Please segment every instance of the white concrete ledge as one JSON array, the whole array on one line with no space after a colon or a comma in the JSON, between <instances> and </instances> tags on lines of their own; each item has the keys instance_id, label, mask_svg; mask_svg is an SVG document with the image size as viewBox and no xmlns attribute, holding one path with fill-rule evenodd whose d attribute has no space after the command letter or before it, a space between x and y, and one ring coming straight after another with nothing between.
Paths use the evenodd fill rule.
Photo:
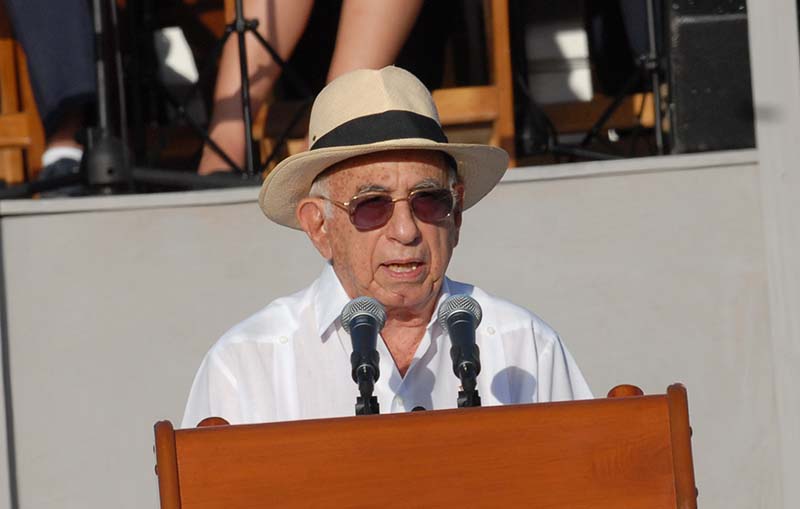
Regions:
<instances>
[{"instance_id":1,"label":"white concrete ledge","mask_svg":"<svg viewBox=\"0 0 800 509\"><path fill-rule=\"evenodd\" d=\"M754 149L711 152L704 153L649 157L603 161L596 161L537 166L516 168L505 175L502 182L507 183L541 180L558 180L630 174L701 170L723 167L732 167L757 163L758 159L758 151Z\"/></svg>"},{"instance_id":2,"label":"white concrete ledge","mask_svg":"<svg viewBox=\"0 0 800 509\"><path fill-rule=\"evenodd\" d=\"M758 150L742 150L616 160L558 164L516 168L505 175L501 183L585 178L631 174L700 170L753 164L758 161ZM122 210L233 204L257 202L258 186L244 188L223 189L99 197L57 198L37 200L25 199L0 201L0 216L72 213L102 210Z\"/></svg>"},{"instance_id":3,"label":"white concrete ledge","mask_svg":"<svg viewBox=\"0 0 800 509\"><path fill-rule=\"evenodd\" d=\"M170 207L179 207L234 204L239 203L256 202L259 190L258 186L237 188L174 192L93 197L53 198L36 200L28 199L21 199L0 201L0 216L11 216L41 214L71 213L104 210L113 210L148 209Z\"/></svg>"}]
</instances>

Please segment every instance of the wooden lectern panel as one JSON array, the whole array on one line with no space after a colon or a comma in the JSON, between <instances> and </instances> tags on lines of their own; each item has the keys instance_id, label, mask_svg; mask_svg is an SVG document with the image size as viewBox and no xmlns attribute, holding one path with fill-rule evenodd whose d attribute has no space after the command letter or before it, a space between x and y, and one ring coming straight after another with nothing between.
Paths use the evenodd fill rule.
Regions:
<instances>
[{"instance_id":1,"label":"wooden lectern panel","mask_svg":"<svg viewBox=\"0 0 800 509\"><path fill-rule=\"evenodd\" d=\"M696 508L696 504L685 388L673 384L666 395L627 397L569 402L492 407L233 426L217 426L175 431L167 420L155 425L162 509L258 508L273 507L439 507L638 508Z\"/></svg>"}]
</instances>

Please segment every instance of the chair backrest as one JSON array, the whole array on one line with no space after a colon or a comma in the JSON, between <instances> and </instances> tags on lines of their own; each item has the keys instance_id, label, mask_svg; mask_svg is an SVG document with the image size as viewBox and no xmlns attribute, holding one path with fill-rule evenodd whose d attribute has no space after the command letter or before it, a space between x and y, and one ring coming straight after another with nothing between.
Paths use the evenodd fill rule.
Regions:
<instances>
[{"instance_id":1,"label":"chair backrest","mask_svg":"<svg viewBox=\"0 0 800 509\"><path fill-rule=\"evenodd\" d=\"M0 178L8 184L20 183L26 180L26 165L31 178L40 167L41 156L44 148L44 133L32 93L24 54L21 47L14 38L3 0L0 0Z\"/></svg>"},{"instance_id":2,"label":"chair backrest","mask_svg":"<svg viewBox=\"0 0 800 509\"><path fill-rule=\"evenodd\" d=\"M423 412L235 426L225 425L175 431L167 420L155 425L157 464L162 509L378 506L482 507L649 508L696 508L686 393L683 386L675 384L663 395L641 396L554 403Z\"/></svg>"},{"instance_id":3,"label":"chair backrest","mask_svg":"<svg viewBox=\"0 0 800 509\"><path fill-rule=\"evenodd\" d=\"M483 9L485 21L487 48L489 55L491 81L489 85L442 88L433 91L433 97L438 109L442 125L446 127L463 125L470 126L488 122L491 126L489 144L501 147L510 155L510 167L516 166L513 82L512 71L508 0L483 0Z\"/></svg>"}]
</instances>

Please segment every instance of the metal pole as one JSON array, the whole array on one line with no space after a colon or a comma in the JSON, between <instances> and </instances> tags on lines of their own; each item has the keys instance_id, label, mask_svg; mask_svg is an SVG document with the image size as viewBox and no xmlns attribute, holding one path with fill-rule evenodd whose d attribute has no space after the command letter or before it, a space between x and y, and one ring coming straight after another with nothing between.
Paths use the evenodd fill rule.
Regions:
<instances>
[{"instance_id":1,"label":"metal pole","mask_svg":"<svg viewBox=\"0 0 800 509\"><path fill-rule=\"evenodd\" d=\"M128 149L128 138L127 117L126 96L124 82L122 57L118 23L117 6L116 0L109 0L110 9L111 31L113 38L114 61L115 67L117 91L119 107L119 123L120 135L124 149L127 155Z\"/></svg>"},{"instance_id":2,"label":"metal pole","mask_svg":"<svg viewBox=\"0 0 800 509\"><path fill-rule=\"evenodd\" d=\"M98 127L104 131L109 128L108 107L108 97L106 87L106 77L104 61L105 55L104 47L103 24L103 9L101 0L93 0L93 23L95 35L95 54L96 68L97 102Z\"/></svg>"},{"instance_id":3,"label":"metal pole","mask_svg":"<svg viewBox=\"0 0 800 509\"><path fill-rule=\"evenodd\" d=\"M648 64L651 77L652 89L655 113L654 118L655 138L658 155L663 155L664 151L663 131L661 110L660 81L659 75L660 65L656 42L656 34L654 0L648 0L646 3L649 41L649 53Z\"/></svg>"},{"instance_id":4,"label":"metal pole","mask_svg":"<svg viewBox=\"0 0 800 509\"><path fill-rule=\"evenodd\" d=\"M235 0L236 14L235 25L238 41L241 81L241 95L244 126L245 146L246 150L245 157L245 167L246 173L249 177L254 175L253 147L252 132L252 118L250 106L249 83L249 79L245 39L245 35L247 28L247 24L244 18L242 0Z\"/></svg>"}]
</instances>

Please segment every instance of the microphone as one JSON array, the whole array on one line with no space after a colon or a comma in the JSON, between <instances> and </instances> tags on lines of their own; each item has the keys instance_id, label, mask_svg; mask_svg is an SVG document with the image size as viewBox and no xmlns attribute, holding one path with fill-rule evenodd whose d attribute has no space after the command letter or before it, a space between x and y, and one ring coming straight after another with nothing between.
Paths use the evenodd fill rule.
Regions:
<instances>
[{"instance_id":1,"label":"microphone","mask_svg":"<svg viewBox=\"0 0 800 509\"><path fill-rule=\"evenodd\" d=\"M386 313L384 307L376 300L370 297L361 296L352 300L344 307L340 317L343 328L351 337L353 351L351 355L352 378L358 385L361 396L357 399L356 410L356 415L375 413L379 413L377 399L372 396L374 384L379 379L379 355L377 351L377 338L386 321Z\"/></svg>"},{"instance_id":2,"label":"microphone","mask_svg":"<svg viewBox=\"0 0 800 509\"><path fill-rule=\"evenodd\" d=\"M481 367L479 358L480 352L475 340L475 331L482 318L482 311L476 300L467 295L460 294L448 297L439 308L438 319L442 327L448 332L452 343L450 354L453 364L454 374L462 381L462 389L459 393L458 406L480 406L480 399L476 386L476 377L480 373Z\"/></svg>"}]
</instances>

